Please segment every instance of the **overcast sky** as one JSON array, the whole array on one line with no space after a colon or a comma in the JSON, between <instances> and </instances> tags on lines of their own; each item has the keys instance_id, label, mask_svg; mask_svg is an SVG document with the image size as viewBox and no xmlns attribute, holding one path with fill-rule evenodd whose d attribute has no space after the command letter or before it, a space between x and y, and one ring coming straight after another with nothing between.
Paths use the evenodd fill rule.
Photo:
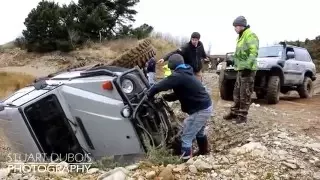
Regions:
<instances>
[{"instance_id":1,"label":"overcast sky","mask_svg":"<svg viewBox=\"0 0 320 180\"><path fill-rule=\"evenodd\" d=\"M185 36L189 37L193 31L197 31L201 33L201 38L207 50L210 42L212 45L211 54L224 53L234 50L237 36L232 25L233 20L239 15L245 16L252 29L259 37L261 46L281 40L292 40L309 38L311 39L320 34L320 25L319 14L320 0L305 0L301 1L295 0L225 0L148 0L141 0L135 9L139 12L136 16L136 25L147 23L154 26L155 30L171 34L177 36ZM25 27L23 23L25 18L31 9L35 7L40 0L4 0L0 2L0 21L2 24L0 30L0 44L10 41L18 36ZM71 0L54 0L60 3L67 3Z\"/></svg>"}]
</instances>

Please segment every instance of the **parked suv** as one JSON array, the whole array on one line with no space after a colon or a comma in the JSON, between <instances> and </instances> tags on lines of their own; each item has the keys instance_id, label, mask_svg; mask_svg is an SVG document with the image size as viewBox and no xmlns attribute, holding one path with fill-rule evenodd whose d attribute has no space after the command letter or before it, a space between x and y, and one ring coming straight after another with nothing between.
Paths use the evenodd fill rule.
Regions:
<instances>
[{"instance_id":1,"label":"parked suv","mask_svg":"<svg viewBox=\"0 0 320 180\"><path fill-rule=\"evenodd\" d=\"M77 154L90 155L94 160L106 156L124 157L134 155L142 155L148 150L146 142L155 147L165 146L174 149L174 154L180 154L179 144L181 129L181 122L175 119L173 113L161 96L151 100L147 99L146 93L150 86L141 69L137 67L130 69L102 65L91 67L86 67L72 70L68 72L61 72L51 77L43 78L28 87L24 87L5 99L0 105L0 118L6 122L5 132L15 150L21 153L33 154L38 153L44 153L49 156L43 157L50 160L52 154Z\"/></svg>"},{"instance_id":2,"label":"parked suv","mask_svg":"<svg viewBox=\"0 0 320 180\"><path fill-rule=\"evenodd\" d=\"M277 45L268 46L259 48L257 62L258 60L258 69L255 80L254 90L258 99L266 99L269 104L275 104L279 102L279 98L280 92L284 94L292 90L296 90L299 94L301 98L310 98L313 94L313 83L316 79L316 67L307 49L290 45L282 42ZM233 90L236 79L236 71L234 70L232 56L226 56L226 60L218 65L217 70L217 74L219 74L220 90L220 95L223 100L233 100Z\"/></svg>"}]
</instances>

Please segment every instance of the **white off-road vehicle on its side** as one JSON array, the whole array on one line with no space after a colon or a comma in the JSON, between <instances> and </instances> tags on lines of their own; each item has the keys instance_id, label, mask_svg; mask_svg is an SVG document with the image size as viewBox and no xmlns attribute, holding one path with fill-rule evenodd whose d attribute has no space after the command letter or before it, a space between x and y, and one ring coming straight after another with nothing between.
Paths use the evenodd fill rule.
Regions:
<instances>
[{"instance_id":1,"label":"white off-road vehicle on its side","mask_svg":"<svg viewBox=\"0 0 320 180\"><path fill-rule=\"evenodd\" d=\"M266 99L269 104L276 104L279 102L280 92L284 94L292 90L296 90L299 94L301 98L310 98L313 94L313 83L316 79L316 67L307 49L290 45L282 42L278 45L267 46L259 48L257 62L258 60L258 70L256 74L254 89L258 99ZM233 66L232 53L227 53L225 61L221 62L217 67L217 74L219 74L220 88L220 95L223 100L233 100L233 90L236 79L236 72Z\"/></svg>"},{"instance_id":2,"label":"white off-road vehicle on its side","mask_svg":"<svg viewBox=\"0 0 320 180\"><path fill-rule=\"evenodd\" d=\"M166 146L175 150L175 154L180 154L180 140L181 126L180 122L175 120L173 113L161 96L157 97L153 100L147 99L146 93L150 86L141 69L137 67L129 69L98 64L92 67L85 67L59 73L46 79L41 79L34 83L15 92L0 104L0 119L6 122L5 133L11 142L12 147L15 152L34 155L38 153L47 154L49 159L53 153L61 155L72 154L89 154L94 160L105 156L124 157L128 156L143 155L147 151L145 142L149 140L150 144L156 147Z\"/></svg>"}]
</instances>

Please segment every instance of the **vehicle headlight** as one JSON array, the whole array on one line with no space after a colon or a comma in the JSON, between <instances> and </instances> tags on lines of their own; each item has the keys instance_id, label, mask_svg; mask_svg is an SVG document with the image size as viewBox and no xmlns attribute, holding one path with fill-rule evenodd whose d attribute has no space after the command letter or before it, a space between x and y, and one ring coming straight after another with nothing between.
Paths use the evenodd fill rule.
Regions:
<instances>
[{"instance_id":1,"label":"vehicle headlight","mask_svg":"<svg viewBox=\"0 0 320 180\"><path fill-rule=\"evenodd\" d=\"M265 68L267 65L267 63L263 62L259 62L257 63L259 68Z\"/></svg>"},{"instance_id":2,"label":"vehicle headlight","mask_svg":"<svg viewBox=\"0 0 320 180\"><path fill-rule=\"evenodd\" d=\"M121 85L122 87L123 92L125 92L127 94L132 93L134 89L134 86L132 81L128 79L124 79L126 80L123 80Z\"/></svg>"}]
</instances>

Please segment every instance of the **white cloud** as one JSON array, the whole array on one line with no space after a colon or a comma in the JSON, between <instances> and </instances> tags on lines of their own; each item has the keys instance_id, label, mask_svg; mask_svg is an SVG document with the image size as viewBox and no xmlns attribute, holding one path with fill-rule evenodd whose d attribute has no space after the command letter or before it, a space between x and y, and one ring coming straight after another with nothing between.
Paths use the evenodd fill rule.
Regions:
<instances>
[{"instance_id":1,"label":"white cloud","mask_svg":"<svg viewBox=\"0 0 320 180\"><path fill-rule=\"evenodd\" d=\"M239 15L244 15L247 19L253 31L259 36L261 46L275 41L286 40L292 40L310 38L320 35L320 21L318 20L317 9L320 5L320 1L316 0L293 1L285 0L270 0L266 1L248 0L223 0L199 0L195 1L191 0L141 0L136 9L138 12L135 23L137 26L146 23L154 26L156 31L167 32L177 36L185 36L189 37L193 31L198 31L202 35L201 39L207 48L210 41L212 45L212 53L223 53L234 50L237 35L234 31L232 24L233 20ZM31 9L36 6L39 0L13 0L0 2L0 21L3 25L0 29L0 44L11 40L21 33L21 31L24 27L23 22L25 18ZM70 2L70 0L56 0L56 2L63 3Z\"/></svg>"}]
</instances>

